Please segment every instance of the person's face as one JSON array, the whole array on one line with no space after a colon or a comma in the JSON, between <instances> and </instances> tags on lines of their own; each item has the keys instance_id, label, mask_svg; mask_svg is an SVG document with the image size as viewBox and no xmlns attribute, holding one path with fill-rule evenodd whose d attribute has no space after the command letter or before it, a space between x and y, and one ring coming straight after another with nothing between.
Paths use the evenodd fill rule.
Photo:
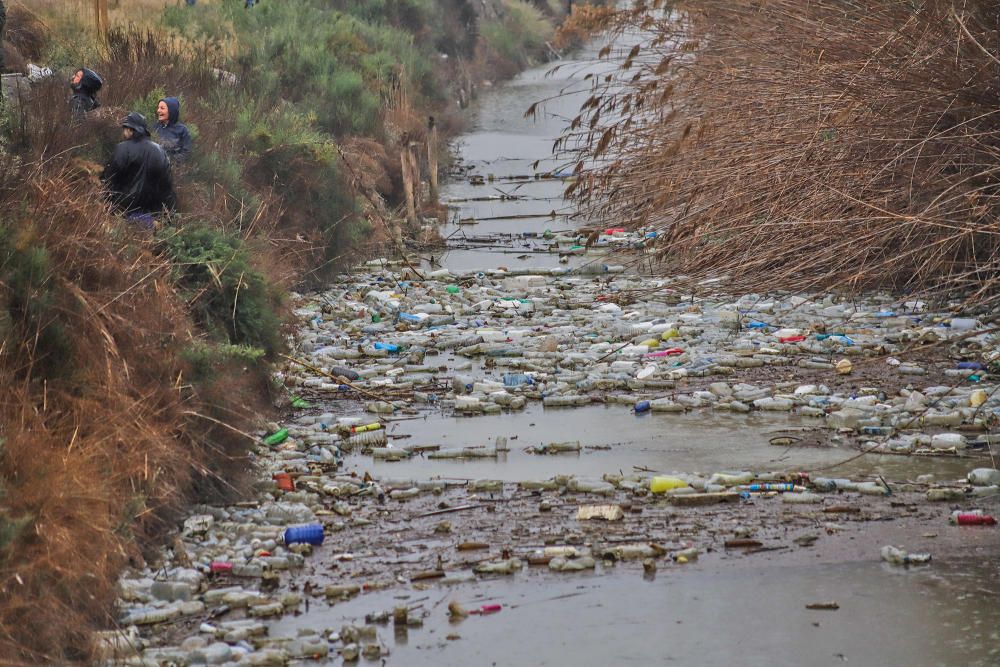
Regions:
<instances>
[{"instance_id":1,"label":"person's face","mask_svg":"<svg viewBox=\"0 0 1000 667\"><path fill-rule=\"evenodd\" d=\"M158 120L162 123L167 124L169 117L169 110L166 103L164 101L160 101L157 106L156 112Z\"/></svg>"},{"instance_id":2,"label":"person's face","mask_svg":"<svg viewBox=\"0 0 1000 667\"><path fill-rule=\"evenodd\" d=\"M130 140L134 135L134 131L132 128L124 127L122 129L122 135L125 140Z\"/></svg>"},{"instance_id":3,"label":"person's face","mask_svg":"<svg viewBox=\"0 0 1000 667\"><path fill-rule=\"evenodd\" d=\"M71 79L71 84L75 86L79 85L82 80L83 76L83 70L77 70L74 74Z\"/></svg>"}]
</instances>

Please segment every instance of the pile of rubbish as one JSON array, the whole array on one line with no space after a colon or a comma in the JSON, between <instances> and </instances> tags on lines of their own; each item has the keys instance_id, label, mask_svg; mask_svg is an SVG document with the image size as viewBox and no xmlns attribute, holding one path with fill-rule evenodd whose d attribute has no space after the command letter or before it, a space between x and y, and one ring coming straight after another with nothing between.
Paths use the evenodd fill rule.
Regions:
<instances>
[{"instance_id":1,"label":"pile of rubbish","mask_svg":"<svg viewBox=\"0 0 1000 667\"><path fill-rule=\"evenodd\" d=\"M293 635L271 632L280 619L387 589L445 589L486 578L563 576L633 568L647 576L696 561L811 548L851 537L900 515L944 531L992 531L1000 489L1000 473L990 459L1000 404L995 378L1000 340L980 319L926 311L926 305L874 297L866 303L789 296L726 299L672 284L609 273L588 277L558 270L549 275L491 272L459 276L386 265L344 279L326 292L297 298L297 312L304 323L280 378L293 396L288 420L261 428L259 454L265 478L258 497L227 507L197 507L159 564L129 573L121 582L118 628L96 638L103 658L130 665L193 664L282 665L297 659L383 659L390 652L380 628L419 630L428 614L490 614L500 607L429 609L419 605L382 610L337 627L299 627ZM739 415L796 413L826 432L846 435L862 452L844 448L845 457L886 453L953 457L966 466L963 480L928 474L902 480L790 470L646 471L508 479L371 474L371 465L404 459L496 459L501 465L510 452L507 438L452 447L410 443L391 434L388 421L403 416L483 415L523 410L533 402L555 415L571 415L573 407L599 403L637 420L647 413L722 410ZM930 563L925 543L884 548L868 556L898 567ZM567 440L530 445L532 456L579 457L582 434L567 432ZM774 445L791 446L794 439L778 437Z\"/></svg>"}]
</instances>

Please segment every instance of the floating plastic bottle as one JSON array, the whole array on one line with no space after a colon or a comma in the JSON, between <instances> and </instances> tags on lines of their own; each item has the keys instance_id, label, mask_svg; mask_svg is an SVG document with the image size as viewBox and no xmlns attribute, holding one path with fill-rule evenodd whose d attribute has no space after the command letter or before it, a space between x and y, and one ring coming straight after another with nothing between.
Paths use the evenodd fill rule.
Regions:
<instances>
[{"instance_id":1,"label":"floating plastic bottle","mask_svg":"<svg viewBox=\"0 0 1000 667\"><path fill-rule=\"evenodd\" d=\"M230 574L233 570L233 564L230 562L216 561L212 561L209 567L211 574Z\"/></svg>"},{"instance_id":2,"label":"floating plastic bottle","mask_svg":"<svg viewBox=\"0 0 1000 667\"><path fill-rule=\"evenodd\" d=\"M792 483L755 483L737 487L741 490L749 492L788 492L803 491L804 487L797 487Z\"/></svg>"},{"instance_id":3,"label":"floating plastic bottle","mask_svg":"<svg viewBox=\"0 0 1000 667\"><path fill-rule=\"evenodd\" d=\"M322 544L325 538L324 529L323 525L318 523L298 526L293 526L286 529L283 535L283 542L287 545L302 543L316 546Z\"/></svg>"},{"instance_id":4,"label":"floating plastic bottle","mask_svg":"<svg viewBox=\"0 0 1000 667\"><path fill-rule=\"evenodd\" d=\"M974 510L970 511L955 511L950 515L949 522L954 525L967 526L989 526L996 525L997 521L993 516L986 514L981 510Z\"/></svg>"},{"instance_id":5,"label":"floating plastic bottle","mask_svg":"<svg viewBox=\"0 0 1000 667\"><path fill-rule=\"evenodd\" d=\"M351 433L360 433L378 430L382 428L382 424L379 422L370 423L361 425L355 425L350 427Z\"/></svg>"},{"instance_id":6,"label":"floating plastic bottle","mask_svg":"<svg viewBox=\"0 0 1000 667\"><path fill-rule=\"evenodd\" d=\"M511 373L503 375L503 385L506 387L515 387L527 384L528 385L533 384L534 380L530 375L521 373Z\"/></svg>"},{"instance_id":7,"label":"floating plastic bottle","mask_svg":"<svg viewBox=\"0 0 1000 667\"><path fill-rule=\"evenodd\" d=\"M650 481L650 491L655 494L664 493L677 489L688 488L689 484L681 478L669 476L654 476Z\"/></svg>"},{"instance_id":8,"label":"floating plastic bottle","mask_svg":"<svg viewBox=\"0 0 1000 667\"><path fill-rule=\"evenodd\" d=\"M358 380L360 377L359 373L351 369L338 366L336 366L329 369L330 374L336 377L342 377L352 381Z\"/></svg>"},{"instance_id":9,"label":"floating plastic bottle","mask_svg":"<svg viewBox=\"0 0 1000 667\"><path fill-rule=\"evenodd\" d=\"M273 446L281 444L289 437L289 432L287 428L283 428L268 436L263 439L264 445Z\"/></svg>"},{"instance_id":10,"label":"floating plastic bottle","mask_svg":"<svg viewBox=\"0 0 1000 667\"><path fill-rule=\"evenodd\" d=\"M684 350L680 348L675 347L673 348L669 348L665 350L658 350L658 351L649 353L644 355L647 358L657 358L671 356L677 356L683 354Z\"/></svg>"},{"instance_id":11,"label":"floating plastic bottle","mask_svg":"<svg viewBox=\"0 0 1000 667\"><path fill-rule=\"evenodd\" d=\"M399 352L399 346L389 343L375 342L373 346L375 350L385 350L390 353Z\"/></svg>"},{"instance_id":12,"label":"floating plastic bottle","mask_svg":"<svg viewBox=\"0 0 1000 667\"><path fill-rule=\"evenodd\" d=\"M295 490L294 480L293 480L288 472L280 472L275 474L271 477L276 483L278 489L287 492L291 492Z\"/></svg>"},{"instance_id":13,"label":"floating plastic bottle","mask_svg":"<svg viewBox=\"0 0 1000 667\"><path fill-rule=\"evenodd\" d=\"M634 410L636 414L640 414L649 411L651 407L650 401L646 400L642 400L635 403Z\"/></svg>"}]
</instances>

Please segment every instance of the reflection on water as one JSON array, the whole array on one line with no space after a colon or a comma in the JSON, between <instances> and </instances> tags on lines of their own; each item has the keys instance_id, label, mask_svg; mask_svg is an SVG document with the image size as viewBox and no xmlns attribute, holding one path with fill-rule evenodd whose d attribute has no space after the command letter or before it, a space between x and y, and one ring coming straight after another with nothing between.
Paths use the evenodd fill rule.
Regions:
<instances>
[{"instance_id":1,"label":"reflection on water","mask_svg":"<svg viewBox=\"0 0 1000 667\"><path fill-rule=\"evenodd\" d=\"M426 613L425 626L395 636L391 625L379 628L379 640L390 648L392 665L598 665L643 664L778 666L898 665L910 667L1000 664L999 558L988 562L951 562L910 570L869 562L827 565L718 570L699 565L663 567L653 580L643 579L641 572L556 576L532 570L510 579L483 581L458 586L376 593L330 607L320 602L307 617L287 617L270 629L273 636L293 634L299 627L340 629L341 625L404 604ZM452 599L472 609L487 602L504 605L500 613L449 624L445 610ZM805 604L833 600L841 607L836 611L805 610Z\"/></svg>"},{"instance_id":2,"label":"reflection on water","mask_svg":"<svg viewBox=\"0 0 1000 667\"><path fill-rule=\"evenodd\" d=\"M712 472L732 469L809 471L855 458L857 450L827 443L831 433L825 431L819 436L825 447L777 447L768 442L777 434L805 427L817 422L784 413L753 413L743 416L705 410L679 414L648 414L637 416L625 405L546 409L535 403L522 412L472 417L433 415L391 423L389 436L410 436L396 440L396 446L437 445L444 447L492 446L499 435L508 439L509 452L498 459L434 460L418 457L399 462L372 461L369 456L353 455L346 460L349 466L369 470L378 476L425 478L434 476L464 478L492 478L510 481L545 478L558 474L593 476L615 472L633 473L638 468L662 472ZM940 479L962 478L974 464L962 459L867 455L821 473L831 477L863 477L879 473L891 480L911 480L920 474L933 473ZM539 456L523 451L529 446L578 439L583 447L582 453Z\"/></svg>"}]
</instances>

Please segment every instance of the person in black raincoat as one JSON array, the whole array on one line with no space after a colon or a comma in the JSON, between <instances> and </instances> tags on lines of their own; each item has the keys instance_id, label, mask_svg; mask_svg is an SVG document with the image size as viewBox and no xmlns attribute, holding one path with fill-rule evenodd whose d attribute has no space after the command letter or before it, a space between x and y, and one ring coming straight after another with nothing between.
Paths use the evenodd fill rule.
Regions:
<instances>
[{"instance_id":1,"label":"person in black raincoat","mask_svg":"<svg viewBox=\"0 0 1000 667\"><path fill-rule=\"evenodd\" d=\"M95 71L83 67L78 69L70 80L70 85L72 92L69 103L74 116L81 116L101 105L96 96L103 85L103 80Z\"/></svg>"},{"instance_id":2,"label":"person in black raincoat","mask_svg":"<svg viewBox=\"0 0 1000 667\"><path fill-rule=\"evenodd\" d=\"M157 119L154 129L160 144L173 164L185 162L191 155L193 142L187 127L179 121L180 113L180 101L175 97L167 97L159 100L156 111Z\"/></svg>"},{"instance_id":3,"label":"person in black raincoat","mask_svg":"<svg viewBox=\"0 0 1000 667\"><path fill-rule=\"evenodd\" d=\"M151 215L174 209L175 199L171 178L169 161L163 149L151 140L145 117L136 112L130 112L122 122L124 140L117 145L110 161L105 168L102 177L109 198L114 206L130 217L141 218L149 222Z\"/></svg>"}]
</instances>

